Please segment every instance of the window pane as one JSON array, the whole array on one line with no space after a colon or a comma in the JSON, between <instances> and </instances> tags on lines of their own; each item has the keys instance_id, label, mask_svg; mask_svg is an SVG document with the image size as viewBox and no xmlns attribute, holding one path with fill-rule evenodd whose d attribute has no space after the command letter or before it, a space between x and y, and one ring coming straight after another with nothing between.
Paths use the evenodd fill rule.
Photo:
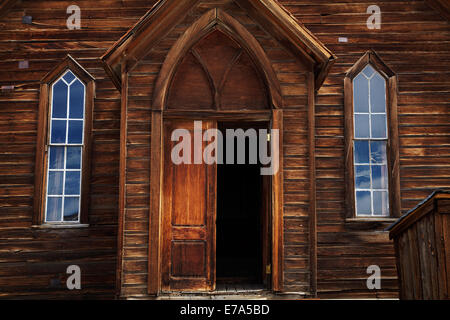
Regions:
<instances>
[{"instance_id":1,"label":"window pane","mask_svg":"<svg viewBox=\"0 0 450 320\"><path fill-rule=\"evenodd\" d=\"M354 145L355 163L360 164L368 164L369 162L369 141L356 141L355 140Z\"/></svg>"},{"instance_id":2,"label":"window pane","mask_svg":"<svg viewBox=\"0 0 450 320\"><path fill-rule=\"evenodd\" d=\"M47 200L47 206L46 221L50 222L61 221L62 201L62 197L48 197Z\"/></svg>"},{"instance_id":3,"label":"window pane","mask_svg":"<svg viewBox=\"0 0 450 320\"><path fill-rule=\"evenodd\" d=\"M387 166L385 165L381 166L377 165L372 165L372 188L375 189L388 189L387 170Z\"/></svg>"},{"instance_id":4,"label":"window pane","mask_svg":"<svg viewBox=\"0 0 450 320\"><path fill-rule=\"evenodd\" d=\"M355 169L355 187L358 189L370 189L370 166L366 165L360 166L362 165L357 165Z\"/></svg>"},{"instance_id":5,"label":"window pane","mask_svg":"<svg viewBox=\"0 0 450 320\"><path fill-rule=\"evenodd\" d=\"M81 169L81 147L67 147L67 158L66 169Z\"/></svg>"},{"instance_id":6,"label":"window pane","mask_svg":"<svg viewBox=\"0 0 450 320\"><path fill-rule=\"evenodd\" d=\"M354 112L361 113L369 113L369 83L365 76L360 73L354 80L353 90L354 102Z\"/></svg>"},{"instance_id":7,"label":"window pane","mask_svg":"<svg viewBox=\"0 0 450 320\"><path fill-rule=\"evenodd\" d=\"M70 84L75 78L75 77L71 71L69 71L63 76L65 77L63 77L65 81Z\"/></svg>"},{"instance_id":8,"label":"window pane","mask_svg":"<svg viewBox=\"0 0 450 320\"><path fill-rule=\"evenodd\" d=\"M389 204L388 193L385 191L374 191L373 195L374 199L373 201L374 205L374 215L383 216L387 216L389 213Z\"/></svg>"},{"instance_id":9,"label":"window pane","mask_svg":"<svg viewBox=\"0 0 450 320\"><path fill-rule=\"evenodd\" d=\"M74 171L68 171L67 173L66 171L65 190L65 195L80 195L80 172L78 171L72 172Z\"/></svg>"},{"instance_id":10,"label":"window pane","mask_svg":"<svg viewBox=\"0 0 450 320\"><path fill-rule=\"evenodd\" d=\"M369 138L369 115L367 114L355 114L355 138Z\"/></svg>"},{"instance_id":11,"label":"window pane","mask_svg":"<svg viewBox=\"0 0 450 320\"><path fill-rule=\"evenodd\" d=\"M79 207L79 197L66 197L64 200L64 221L78 221Z\"/></svg>"},{"instance_id":12,"label":"window pane","mask_svg":"<svg viewBox=\"0 0 450 320\"><path fill-rule=\"evenodd\" d=\"M67 121L65 120L52 120L52 122L51 143L65 143L66 135L66 125Z\"/></svg>"},{"instance_id":13,"label":"window pane","mask_svg":"<svg viewBox=\"0 0 450 320\"><path fill-rule=\"evenodd\" d=\"M371 108L371 112L376 113L386 113L386 95L385 80L380 74L376 73L374 77L370 81L370 94Z\"/></svg>"},{"instance_id":14,"label":"window pane","mask_svg":"<svg viewBox=\"0 0 450 320\"><path fill-rule=\"evenodd\" d=\"M357 211L357 215L371 215L371 195L370 191L357 191L356 193Z\"/></svg>"},{"instance_id":15,"label":"window pane","mask_svg":"<svg viewBox=\"0 0 450 320\"><path fill-rule=\"evenodd\" d=\"M375 71L371 65L367 65L363 70L362 73L364 73L369 79L375 72Z\"/></svg>"},{"instance_id":16,"label":"window pane","mask_svg":"<svg viewBox=\"0 0 450 320\"><path fill-rule=\"evenodd\" d=\"M83 125L83 121L75 120L70 120L69 123L68 142L70 144L81 144L82 142Z\"/></svg>"},{"instance_id":17,"label":"window pane","mask_svg":"<svg viewBox=\"0 0 450 320\"><path fill-rule=\"evenodd\" d=\"M50 153L49 162L49 168L52 169L64 169L64 154L65 148L63 147L50 147L49 155Z\"/></svg>"},{"instance_id":18,"label":"window pane","mask_svg":"<svg viewBox=\"0 0 450 320\"><path fill-rule=\"evenodd\" d=\"M387 163L386 142L387 141L371 141L370 145L371 151L371 163L374 163L383 164Z\"/></svg>"},{"instance_id":19,"label":"window pane","mask_svg":"<svg viewBox=\"0 0 450 320\"><path fill-rule=\"evenodd\" d=\"M63 191L63 172L59 171L51 171L49 172L48 183L48 195L62 195Z\"/></svg>"},{"instance_id":20,"label":"window pane","mask_svg":"<svg viewBox=\"0 0 450 320\"><path fill-rule=\"evenodd\" d=\"M83 119L84 109L84 87L82 83L78 80L76 80L70 87L70 104L69 117L72 119Z\"/></svg>"},{"instance_id":21,"label":"window pane","mask_svg":"<svg viewBox=\"0 0 450 320\"><path fill-rule=\"evenodd\" d=\"M64 82L60 80L53 87L53 99L52 110L53 108L52 117L55 118L66 118L67 116L67 95L68 90L67 86Z\"/></svg>"},{"instance_id":22,"label":"window pane","mask_svg":"<svg viewBox=\"0 0 450 320\"><path fill-rule=\"evenodd\" d=\"M387 137L386 132L386 115L372 115L372 137L375 138L385 138Z\"/></svg>"}]
</instances>

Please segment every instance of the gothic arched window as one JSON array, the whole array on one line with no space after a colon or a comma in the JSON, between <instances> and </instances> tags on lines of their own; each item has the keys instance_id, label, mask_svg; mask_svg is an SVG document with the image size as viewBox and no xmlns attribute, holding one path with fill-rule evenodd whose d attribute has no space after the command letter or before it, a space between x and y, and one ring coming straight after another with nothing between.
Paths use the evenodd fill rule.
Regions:
<instances>
[{"instance_id":1,"label":"gothic arched window","mask_svg":"<svg viewBox=\"0 0 450 320\"><path fill-rule=\"evenodd\" d=\"M345 82L346 115L347 185L347 208L349 212L348 217L385 217L400 215L399 193L397 112L396 107L396 80L394 75L375 53L369 52L359 60L347 75Z\"/></svg>"},{"instance_id":2,"label":"gothic arched window","mask_svg":"<svg viewBox=\"0 0 450 320\"><path fill-rule=\"evenodd\" d=\"M93 78L74 60L69 55L58 67L44 78L41 85L41 95L36 162L35 214L34 224L78 224L86 221L86 213L89 182L89 158L93 97Z\"/></svg>"}]
</instances>

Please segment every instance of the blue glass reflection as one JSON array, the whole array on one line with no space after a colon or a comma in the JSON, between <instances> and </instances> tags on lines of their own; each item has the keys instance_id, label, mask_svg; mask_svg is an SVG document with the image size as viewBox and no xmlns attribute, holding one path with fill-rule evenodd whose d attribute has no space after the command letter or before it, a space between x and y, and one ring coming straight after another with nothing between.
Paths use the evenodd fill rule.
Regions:
<instances>
[{"instance_id":1,"label":"blue glass reflection","mask_svg":"<svg viewBox=\"0 0 450 320\"><path fill-rule=\"evenodd\" d=\"M355 138L369 138L369 114L355 114Z\"/></svg>"},{"instance_id":2,"label":"blue glass reflection","mask_svg":"<svg viewBox=\"0 0 450 320\"><path fill-rule=\"evenodd\" d=\"M367 65L363 70L362 73L364 73L369 79L375 72L375 71L371 65Z\"/></svg>"},{"instance_id":3,"label":"blue glass reflection","mask_svg":"<svg viewBox=\"0 0 450 320\"><path fill-rule=\"evenodd\" d=\"M67 159L66 168L69 169L81 169L81 147L67 147Z\"/></svg>"},{"instance_id":4,"label":"blue glass reflection","mask_svg":"<svg viewBox=\"0 0 450 320\"><path fill-rule=\"evenodd\" d=\"M79 209L79 197L66 197L64 200L64 221L78 221Z\"/></svg>"},{"instance_id":5,"label":"blue glass reflection","mask_svg":"<svg viewBox=\"0 0 450 320\"><path fill-rule=\"evenodd\" d=\"M78 171L68 171L67 173L66 171L65 190L65 195L80 195L80 172Z\"/></svg>"},{"instance_id":6,"label":"blue glass reflection","mask_svg":"<svg viewBox=\"0 0 450 320\"><path fill-rule=\"evenodd\" d=\"M371 163L383 164L387 162L386 143L386 141L371 141L370 145L371 151Z\"/></svg>"},{"instance_id":7,"label":"blue glass reflection","mask_svg":"<svg viewBox=\"0 0 450 320\"><path fill-rule=\"evenodd\" d=\"M67 116L67 100L68 88L66 84L62 81L60 80L53 86L53 90L52 117L55 118L66 118Z\"/></svg>"},{"instance_id":8,"label":"blue glass reflection","mask_svg":"<svg viewBox=\"0 0 450 320\"><path fill-rule=\"evenodd\" d=\"M374 77L370 81L370 94L371 108L371 112L376 113L386 113L386 89L385 87L386 83L384 78L380 74L376 73Z\"/></svg>"},{"instance_id":9,"label":"blue glass reflection","mask_svg":"<svg viewBox=\"0 0 450 320\"><path fill-rule=\"evenodd\" d=\"M353 81L354 111L358 113L369 113L369 83L367 79L360 73Z\"/></svg>"},{"instance_id":10,"label":"blue glass reflection","mask_svg":"<svg viewBox=\"0 0 450 320\"><path fill-rule=\"evenodd\" d=\"M69 144L80 144L82 143L83 129L83 121L77 120L69 120L68 141Z\"/></svg>"},{"instance_id":11,"label":"blue glass reflection","mask_svg":"<svg viewBox=\"0 0 450 320\"><path fill-rule=\"evenodd\" d=\"M74 119L83 119L84 111L84 87L82 83L78 80L76 80L70 87L70 103L69 118Z\"/></svg>"},{"instance_id":12,"label":"blue glass reflection","mask_svg":"<svg viewBox=\"0 0 450 320\"><path fill-rule=\"evenodd\" d=\"M48 177L48 195L62 195L63 193L63 172L59 171L50 171Z\"/></svg>"},{"instance_id":13,"label":"blue glass reflection","mask_svg":"<svg viewBox=\"0 0 450 320\"><path fill-rule=\"evenodd\" d=\"M385 191L374 191L373 194L374 200L373 198L373 203L374 207L373 210L373 214L379 216L387 216L389 211L389 204L388 193Z\"/></svg>"},{"instance_id":14,"label":"blue glass reflection","mask_svg":"<svg viewBox=\"0 0 450 320\"><path fill-rule=\"evenodd\" d=\"M75 78L75 77L71 71L68 71L63 77L63 78L69 85Z\"/></svg>"},{"instance_id":15,"label":"blue glass reflection","mask_svg":"<svg viewBox=\"0 0 450 320\"><path fill-rule=\"evenodd\" d=\"M66 137L66 125L67 121L65 120L52 120L51 144L52 143L65 143Z\"/></svg>"},{"instance_id":16,"label":"blue glass reflection","mask_svg":"<svg viewBox=\"0 0 450 320\"><path fill-rule=\"evenodd\" d=\"M362 165L357 165L355 168L355 187L358 189L369 189L370 187L370 166Z\"/></svg>"},{"instance_id":17,"label":"blue glass reflection","mask_svg":"<svg viewBox=\"0 0 450 320\"><path fill-rule=\"evenodd\" d=\"M371 128L372 130L372 138L387 138L386 127L386 116L385 114L379 115L380 114L375 114L371 116L372 124Z\"/></svg>"},{"instance_id":18,"label":"blue glass reflection","mask_svg":"<svg viewBox=\"0 0 450 320\"><path fill-rule=\"evenodd\" d=\"M380 166L376 165L372 165L372 188L375 189L388 189L387 174L387 167L386 165Z\"/></svg>"},{"instance_id":19,"label":"blue glass reflection","mask_svg":"<svg viewBox=\"0 0 450 320\"><path fill-rule=\"evenodd\" d=\"M50 222L54 222L61 221L62 201L62 197L47 197L47 206L46 221Z\"/></svg>"},{"instance_id":20,"label":"blue glass reflection","mask_svg":"<svg viewBox=\"0 0 450 320\"><path fill-rule=\"evenodd\" d=\"M370 191L357 191L356 193L357 213L359 215L371 215L371 195Z\"/></svg>"},{"instance_id":21,"label":"blue glass reflection","mask_svg":"<svg viewBox=\"0 0 450 320\"><path fill-rule=\"evenodd\" d=\"M355 141L354 143L354 147L355 163L358 164L368 164L369 162L369 141Z\"/></svg>"},{"instance_id":22,"label":"blue glass reflection","mask_svg":"<svg viewBox=\"0 0 450 320\"><path fill-rule=\"evenodd\" d=\"M50 153L49 160L49 168L52 169L64 169L64 164L65 148L63 147L59 147L51 146L49 150L49 155Z\"/></svg>"}]
</instances>

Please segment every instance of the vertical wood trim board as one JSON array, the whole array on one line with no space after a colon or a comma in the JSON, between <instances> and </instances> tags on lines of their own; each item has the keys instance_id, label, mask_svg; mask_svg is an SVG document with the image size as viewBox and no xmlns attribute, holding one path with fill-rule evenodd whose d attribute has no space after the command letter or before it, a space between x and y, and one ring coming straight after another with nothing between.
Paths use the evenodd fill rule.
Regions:
<instances>
[{"instance_id":1,"label":"vertical wood trim board","mask_svg":"<svg viewBox=\"0 0 450 320\"><path fill-rule=\"evenodd\" d=\"M310 182L309 197L309 216L310 266L310 291L314 298L317 294L317 228L316 205L316 172L315 149L315 81L313 72L309 72L307 80L308 82L308 127L309 149L309 178Z\"/></svg>"},{"instance_id":2,"label":"vertical wood trim board","mask_svg":"<svg viewBox=\"0 0 450 320\"><path fill-rule=\"evenodd\" d=\"M275 292L283 290L283 267L284 257L283 220L283 207L284 203L283 198L283 111L279 109L272 111L273 118L272 121L272 129L279 129L279 171L272 177L273 181L272 183L273 191L272 189L273 204L272 208L273 212L272 231L273 236L272 241L272 287Z\"/></svg>"},{"instance_id":3,"label":"vertical wood trim board","mask_svg":"<svg viewBox=\"0 0 450 320\"><path fill-rule=\"evenodd\" d=\"M123 249L125 216L126 190L126 169L127 147L127 116L128 94L128 73L123 66L121 80L122 84L121 89L121 107L120 140L120 151L119 174L119 207L118 226L117 255L116 278L116 297L119 297L121 293L123 264Z\"/></svg>"},{"instance_id":4,"label":"vertical wood trim board","mask_svg":"<svg viewBox=\"0 0 450 320\"><path fill-rule=\"evenodd\" d=\"M152 110L151 138L150 181L150 206L149 229L149 245L148 268L148 294L153 295L158 295L160 291L161 280L160 263L160 245L161 241L160 236L161 216L161 212L162 160L162 128L162 111L158 110Z\"/></svg>"}]
</instances>

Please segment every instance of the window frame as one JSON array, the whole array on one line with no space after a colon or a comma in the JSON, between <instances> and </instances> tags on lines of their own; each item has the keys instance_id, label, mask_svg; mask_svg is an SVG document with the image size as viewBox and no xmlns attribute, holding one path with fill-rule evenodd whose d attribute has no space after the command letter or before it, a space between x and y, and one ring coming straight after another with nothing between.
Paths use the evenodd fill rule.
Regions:
<instances>
[{"instance_id":1,"label":"window frame","mask_svg":"<svg viewBox=\"0 0 450 320\"><path fill-rule=\"evenodd\" d=\"M64 60L41 80L40 89L40 95L38 119L38 125L35 168L35 183L34 202L33 225L54 226L85 226L88 222L89 195L90 179L90 172L92 137L93 110L95 89L95 78L91 75L73 58L68 54ZM54 84L69 70L82 82L85 87L84 125L82 151L81 188L80 213L78 221L46 222L45 212L47 191L48 161L50 140L50 124L52 97L53 93L52 91Z\"/></svg>"},{"instance_id":2,"label":"window frame","mask_svg":"<svg viewBox=\"0 0 450 320\"><path fill-rule=\"evenodd\" d=\"M399 148L398 125L397 100L397 78L395 74L381 59L374 51L368 51L363 55L347 73L344 80L345 145L345 178L346 182L345 203L345 217L348 221L357 220L368 220L372 221L389 220L401 216L400 176L399 167ZM385 216L380 216L356 215L356 209L354 147L354 141L359 139L354 139L354 109L353 80L367 65L371 65L373 69L381 75L386 81L386 107L387 129L387 142L386 146L388 173L389 214Z\"/></svg>"}]
</instances>

